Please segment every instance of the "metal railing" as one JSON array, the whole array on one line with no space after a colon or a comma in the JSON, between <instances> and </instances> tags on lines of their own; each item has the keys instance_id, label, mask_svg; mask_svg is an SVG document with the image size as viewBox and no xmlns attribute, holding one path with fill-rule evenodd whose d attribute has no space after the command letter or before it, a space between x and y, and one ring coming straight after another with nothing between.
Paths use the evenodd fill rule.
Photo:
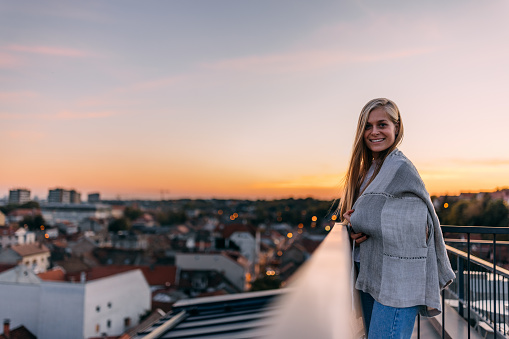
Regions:
<instances>
[{"instance_id":1,"label":"metal railing","mask_svg":"<svg viewBox=\"0 0 509 339\"><path fill-rule=\"evenodd\" d=\"M462 244L466 249L462 251L454 247L447 245L450 260L457 277L446 291L450 298L457 299L457 309L459 314L468 321L468 338L470 339L472 329L476 328L482 331L492 330L494 338L506 338L509 330L509 315L508 311L509 303L509 271L497 265L497 235L509 234L509 227L452 226L442 226L443 233L465 234L466 238ZM489 262L472 255L472 234L480 234L492 236L489 253L494 262ZM442 334L444 338L445 324L445 318L442 323L444 329ZM445 301L443 294L443 302Z\"/></svg>"}]
</instances>

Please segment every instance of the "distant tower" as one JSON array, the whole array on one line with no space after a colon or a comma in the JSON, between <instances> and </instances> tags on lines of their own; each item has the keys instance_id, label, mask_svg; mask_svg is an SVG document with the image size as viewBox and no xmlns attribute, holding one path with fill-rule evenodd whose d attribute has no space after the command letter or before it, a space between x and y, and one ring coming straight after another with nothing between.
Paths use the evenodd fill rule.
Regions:
<instances>
[{"instance_id":1,"label":"distant tower","mask_svg":"<svg viewBox=\"0 0 509 339\"><path fill-rule=\"evenodd\" d=\"M100 193L91 193L89 194L88 195L88 203L99 203L101 201L100 198Z\"/></svg>"},{"instance_id":2,"label":"distant tower","mask_svg":"<svg viewBox=\"0 0 509 339\"><path fill-rule=\"evenodd\" d=\"M60 188L54 188L56 189L49 190L48 198L48 202L51 203L77 203L75 204L81 203L81 194L75 190L68 190Z\"/></svg>"},{"instance_id":3,"label":"distant tower","mask_svg":"<svg viewBox=\"0 0 509 339\"><path fill-rule=\"evenodd\" d=\"M30 190L24 189L14 189L9 191L9 204L23 204L30 201Z\"/></svg>"}]
</instances>

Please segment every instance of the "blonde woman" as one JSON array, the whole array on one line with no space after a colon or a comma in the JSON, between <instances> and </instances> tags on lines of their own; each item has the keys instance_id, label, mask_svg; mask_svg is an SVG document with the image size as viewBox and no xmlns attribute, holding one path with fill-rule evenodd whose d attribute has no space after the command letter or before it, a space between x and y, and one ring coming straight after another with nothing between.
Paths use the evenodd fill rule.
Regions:
<instances>
[{"instance_id":1,"label":"blonde woman","mask_svg":"<svg viewBox=\"0 0 509 339\"><path fill-rule=\"evenodd\" d=\"M358 247L354 252L354 259L359 272L354 287L360 291L364 317L368 338L411 338L417 312L427 316L435 316L441 312L440 293L455 277L448 258L439 222L429 195L415 167L397 148L403 137L404 128L399 110L395 103L385 98L370 100L361 111L349 166L345 179L345 185L338 212L344 224L351 226L351 238Z\"/></svg>"}]
</instances>

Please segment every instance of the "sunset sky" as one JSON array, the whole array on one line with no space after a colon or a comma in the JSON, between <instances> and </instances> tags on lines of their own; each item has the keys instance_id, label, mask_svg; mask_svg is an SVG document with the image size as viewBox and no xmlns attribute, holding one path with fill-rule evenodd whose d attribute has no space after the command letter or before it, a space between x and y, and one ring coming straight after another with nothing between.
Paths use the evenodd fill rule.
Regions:
<instances>
[{"instance_id":1,"label":"sunset sky","mask_svg":"<svg viewBox=\"0 0 509 339\"><path fill-rule=\"evenodd\" d=\"M415 163L431 194L449 194L509 187L509 110L507 98L509 91L509 1L371 1L221 0L139 1L121 0L99 1L2 1L0 10L0 197L7 195L9 189L24 187L43 200L51 187L73 188L84 194L100 191L102 198L259 198L314 197L330 199L340 195L340 182L347 165L360 109L370 98L389 97L400 106L406 134L400 149Z\"/></svg>"}]
</instances>

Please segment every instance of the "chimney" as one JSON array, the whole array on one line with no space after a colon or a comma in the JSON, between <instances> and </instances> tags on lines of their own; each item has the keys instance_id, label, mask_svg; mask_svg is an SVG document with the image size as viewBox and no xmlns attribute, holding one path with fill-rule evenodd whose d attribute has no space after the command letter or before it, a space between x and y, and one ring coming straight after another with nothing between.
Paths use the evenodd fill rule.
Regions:
<instances>
[{"instance_id":1,"label":"chimney","mask_svg":"<svg viewBox=\"0 0 509 339\"><path fill-rule=\"evenodd\" d=\"M10 338L10 319L6 318L5 320L4 318L4 327L3 334L6 338Z\"/></svg>"}]
</instances>

